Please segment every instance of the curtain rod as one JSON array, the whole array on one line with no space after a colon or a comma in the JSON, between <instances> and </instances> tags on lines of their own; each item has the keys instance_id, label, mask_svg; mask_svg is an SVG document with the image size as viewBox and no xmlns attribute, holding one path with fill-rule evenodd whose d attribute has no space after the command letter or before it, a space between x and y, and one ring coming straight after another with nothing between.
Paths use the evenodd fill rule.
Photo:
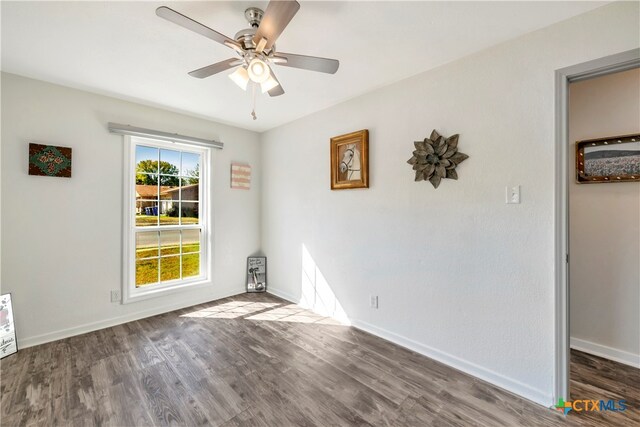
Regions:
<instances>
[{"instance_id":1,"label":"curtain rod","mask_svg":"<svg viewBox=\"0 0 640 427\"><path fill-rule=\"evenodd\" d=\"M210 140L165 132L141 128L128 125L124 125L115 123L108 123L108 129L111 133L157 139L175 142L183 142L200 146L211 147L222 149L224 145L223 143L214 140Z\"/></svg>"}]
</instances>

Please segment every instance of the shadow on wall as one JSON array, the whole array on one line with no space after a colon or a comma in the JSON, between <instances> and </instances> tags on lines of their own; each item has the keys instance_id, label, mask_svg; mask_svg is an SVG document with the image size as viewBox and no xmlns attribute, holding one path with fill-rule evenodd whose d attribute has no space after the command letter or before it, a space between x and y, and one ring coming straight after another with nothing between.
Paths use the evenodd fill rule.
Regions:
<instances>
[{"instance_id":1,"label":"shadow on wall","mask_svg":"<svg viewBox=\"0 0 640 427\"><path fill-rule=\"evenodd\" d=\"M305 245L303 243L302 248L302 264L301 293L300 306L307 308L318 314L336 319L343 324L351 325L350 320L334 293L331 287L318 267Z\"/></svg>"}]
</instances>

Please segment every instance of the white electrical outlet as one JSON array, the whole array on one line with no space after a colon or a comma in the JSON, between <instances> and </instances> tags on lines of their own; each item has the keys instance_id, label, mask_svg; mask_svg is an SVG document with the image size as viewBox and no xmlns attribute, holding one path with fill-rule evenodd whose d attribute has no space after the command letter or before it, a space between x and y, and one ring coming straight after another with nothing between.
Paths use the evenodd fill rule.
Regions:
<instances>
[{"instance_id":1,"label":"white electrical outlet","mask_svg":"<svg viewBox=\"0 0 640 427\"><path fill-rule=\"evenodd\" d=\"M506 203L509 204L520 204L520 185L516 185L518 186L507 186L506 189Z\"/></svg>"},{"instance_id":2,"label":"white electrical outlet","mask_svg":"<svg viewBox=\"0 0 640 427\"><path fill-rule=\"evenodd\" d=\"M370 307L376 309L378 308L378 296L375 296L371 295L370 298Z\"/></svg>"},{"instance_id":3,"label":"white electrical outlet","mask_svg":"<svg viewBox=\"0 0 640 427\"><path fill-rule=\"evenodd\" d=\"M110 296L111 294L111 302L121 302L121 295L120 290L112 290Z\"/></svg>"}]
</instances>

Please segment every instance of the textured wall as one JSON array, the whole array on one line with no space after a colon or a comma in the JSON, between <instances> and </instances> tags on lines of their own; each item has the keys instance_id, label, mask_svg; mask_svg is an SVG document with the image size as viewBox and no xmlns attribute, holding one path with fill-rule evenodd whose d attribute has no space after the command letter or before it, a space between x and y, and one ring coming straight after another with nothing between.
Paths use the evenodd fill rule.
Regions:
<instances>
[{"instance_id":1,"label":"textured wall","mask_svg":"<svg viewBox=\"0 0 640 427\"><path fill-rule=\"evenodd\" d=\"M45 341L181 306L189 305L244 291L245 258L260 247L260 198L259 135L249 131L8 74L2 74L2 293L12 291L19 345L23 346ZM124 305L110 303L110 290L121 287L121 256L123 149L122 136L107 133L107 121L219 140L225 143L224 150L213 150L212 220L214 240L212 285L206 288ZM73 147L73 175L72 179L28 176L27 171L27 150L30 141ZM248 162L254 166L254 180L251 191L230 190L228 182L231 160Z\"/></svg>"},{"instance_id":2,"label":"textured wall","mask_svg":"<svg viewBox=\"0 0 640 427\"><path fill-rule=\"evenodd\" d=\"M270 288L283 295L344 314L352 323L451 364L542 403L552 404L554 356L554 70L638 47L638 2L609 5L354 99L263 134L262 246L269 259ZM414 183L411 168L405 163L414 148L412 141L428 136L433 127L445 135L460 133L459 149L471 157L458 167L459 181L445 180L436 191L426 182ZM330 191L329 137L364 128L370 131L370 189ZM506 185L522 185L522 204L505 205ZM369 295L379 295L379 310L369 308Z\"/></svg>"}]
</instances>

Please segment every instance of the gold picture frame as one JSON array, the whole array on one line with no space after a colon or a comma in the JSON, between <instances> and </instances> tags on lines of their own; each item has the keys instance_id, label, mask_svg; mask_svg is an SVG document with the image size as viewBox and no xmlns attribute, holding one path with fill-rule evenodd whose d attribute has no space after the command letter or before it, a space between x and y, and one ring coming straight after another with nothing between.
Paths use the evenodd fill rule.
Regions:
<instances>
[{"instance_id":1,"label":"gold picture frame","mask_svg":"<svg viewBox=\"0 0 640 427\"><path fill-rule=\"evenodd\" d=\"M640 134L631 134L580 141L576 141L576 182L580 184L640 181Z\"/></svg>"},{"instance_id":2,"label":"gold picture frame","mask_svg":"<svg viewBox=\"0 0 640 427\"><path fill-rule=\"evenodd\" d=\"M362 130L331 138L330 142L331 152L331 189L334 190L360 188L369 188L368 159L368 152L369 134L367 129Z\"/></svg>"}]
</instances>

